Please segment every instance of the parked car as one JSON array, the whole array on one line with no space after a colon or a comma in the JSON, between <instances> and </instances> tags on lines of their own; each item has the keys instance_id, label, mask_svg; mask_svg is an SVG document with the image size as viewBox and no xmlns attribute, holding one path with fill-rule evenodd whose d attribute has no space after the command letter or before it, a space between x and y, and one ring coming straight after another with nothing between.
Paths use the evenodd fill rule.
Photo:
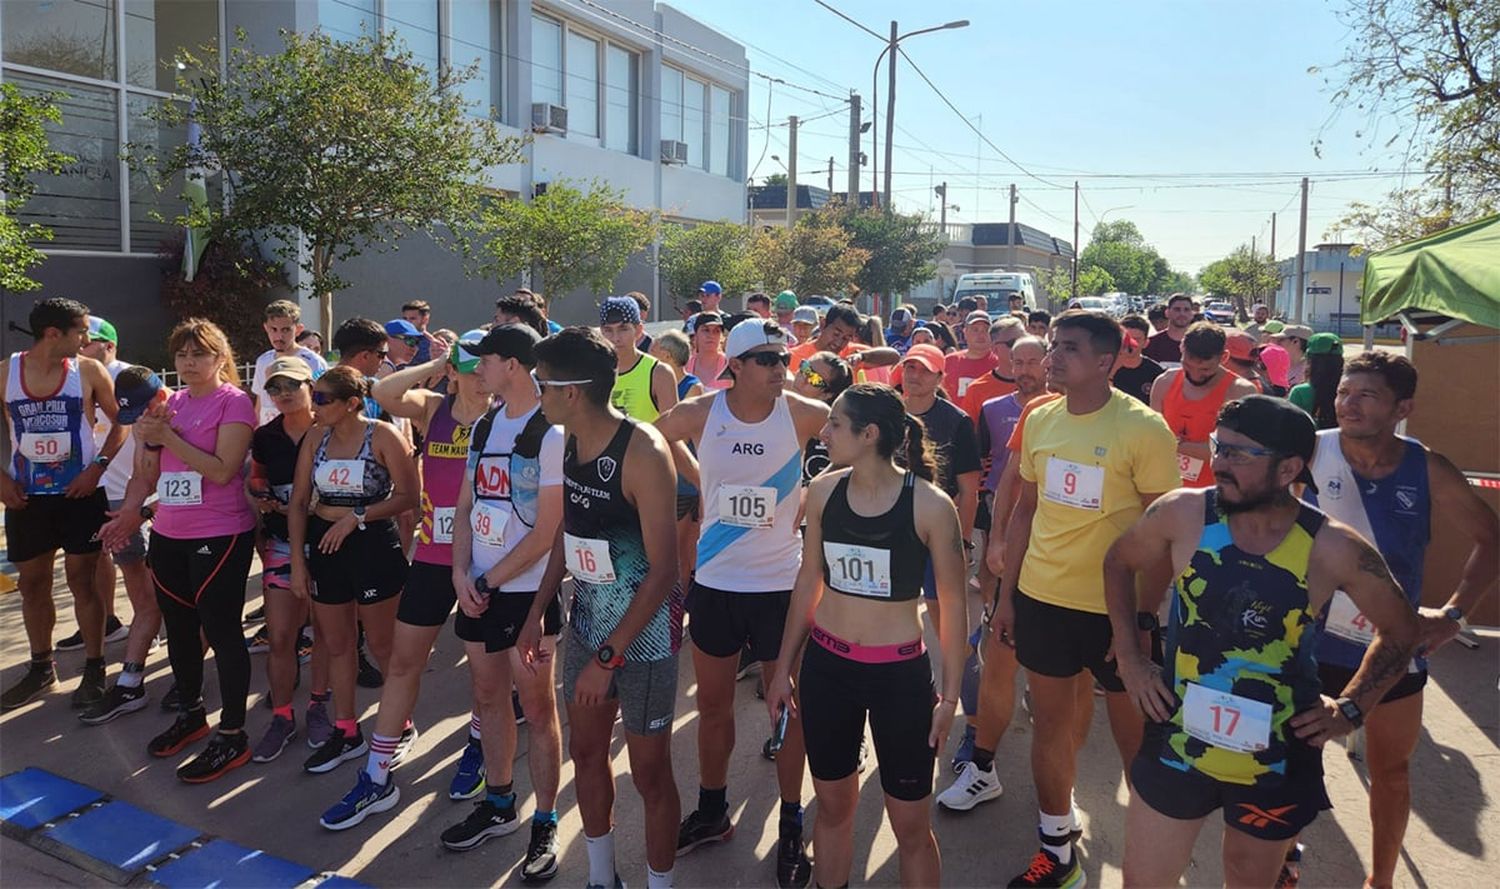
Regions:
<instances>
[{"instance_id":1,"label":"parked car","mask_svg":"<svg viewBox=\"0 0 1500 889\"><path fill-rule=\"evenodd\" d=\"M1235 320L1235 310L1231 303L1219 301L1208 303L1204 310L1205 319L1224 326L1233 325Z\"/></svg>"}]
</instances>

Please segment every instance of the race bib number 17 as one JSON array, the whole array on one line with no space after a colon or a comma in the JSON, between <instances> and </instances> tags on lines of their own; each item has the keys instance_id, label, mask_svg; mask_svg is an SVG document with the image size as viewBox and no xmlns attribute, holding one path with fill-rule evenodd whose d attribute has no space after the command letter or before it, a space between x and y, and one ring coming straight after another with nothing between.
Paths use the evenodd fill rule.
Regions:
<instances>
[{"instance_id":1,"label":"race bib number 17","mask_svg":"<svg viewBox=\"0 0 1500 889\"><path fill-rule=\"evenodd\" d=\"M1188 734L1201 741L1223 749L1241 752L1256 752L1267 749L1271 727L1272 705L1227 692L1217 691L1191 682L1187 684L1183 702L1183 725Z\"/></svg>"}]
</instances>

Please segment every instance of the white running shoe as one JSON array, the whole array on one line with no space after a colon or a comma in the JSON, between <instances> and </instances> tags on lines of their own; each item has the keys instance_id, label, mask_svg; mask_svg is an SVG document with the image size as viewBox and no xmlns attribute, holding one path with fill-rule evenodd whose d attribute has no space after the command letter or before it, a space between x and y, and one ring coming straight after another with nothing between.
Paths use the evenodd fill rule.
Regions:
<instances>
[{"instance_id":1,"label":"white running shoe","mask_svg":"<svg viewBox=\"0 0 1500 889\"><path fill-rule=\"evenodd\" d=\"M981 770L972 762L965 762L954 782L937 797L938 804L948 809L956 811L969 811L979 804L1000 797L1003 792L1003 788L997 777L993 763L989 770Z\"/></svg>"}]
</instances>

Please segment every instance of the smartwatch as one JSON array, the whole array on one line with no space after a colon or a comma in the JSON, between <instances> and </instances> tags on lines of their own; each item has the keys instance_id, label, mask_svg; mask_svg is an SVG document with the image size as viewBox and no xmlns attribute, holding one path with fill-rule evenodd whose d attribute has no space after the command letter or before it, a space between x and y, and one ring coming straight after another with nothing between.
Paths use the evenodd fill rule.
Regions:
<instances>
[{"instance_id":1,"label":"smartwatch","mask_svg":"<svg viewBox=\"0 0 1500 889\"><path fill-rule=\"evenodd\" d=\"M365 519L366 513L366 509L364 505L358 505L353 508L353 514L356 519L358 530L362 531L367 529Z\"/></svg>"},{"instance_id":2,"label":"smartwatch","mask_svg":"<svg viewBox=\"0 0 1500 889\"><path fill-rule=\"evenodd\" d=\"M612 671L621 667L626 663L623 654L616 653L613 647L606 643L599 648L596 653L596 662L605 669Z\"/></svg>"},{"instance_id":3,"label":"smartwatch","mask_svg":"<svg viewBox=\"0 0 1500 889\"><path fill-rule=\"evenodd\" d=\"M1442 616L1458 624L1461 629L1467 628L1463 610L1457 606L1448 606L1442 610Z\"/></svg>"},{"instance_id":4,"label":"smartwatch","mask_svg":"<svg viewBox=\"0 0 1500 889\"><path fill-rule=\"evenodd\" d=\"M108 468L111 462L111 458L101 454L94 458L92 462L102 468Z\"/></svg>"},{"instance_id":5,"label":"smartwatch","mask_svg":"<svg viewBox=\"0 0 1500 889\"><path fill-rule=\"evenodd\" d=\"M1340 697L1335 702L1342 715L1353 727L1358 728L1362 725L1364 718L1364 713L1355 702L1346 697Z\"/></svg>"},{"instance_id":6,"label":"smartwatch","mask_svg":"<svg viewBox=\"0 0 1500 889\"><path fill-rule=\"evenodd\" d=\"M1145 631L1156 631L1159 627L1159 623L1155 613L1146 611L1136 613L1136 621L1138 630Z\"/></svg>"}]
</instances>

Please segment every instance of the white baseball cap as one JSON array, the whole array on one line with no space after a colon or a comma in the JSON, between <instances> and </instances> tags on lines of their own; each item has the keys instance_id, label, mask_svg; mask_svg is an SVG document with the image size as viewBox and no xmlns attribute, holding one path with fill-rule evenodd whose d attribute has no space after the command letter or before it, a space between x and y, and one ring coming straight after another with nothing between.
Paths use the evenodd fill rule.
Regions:
<instances>
[{"instance_id":1,"label":"white baseball cap","mask_svg":"<svg viewBox=\"0 0 1500 889\"><path fill-rule=\"evenodd\" d=\"M730 358L739 358L757 347L768 345L786 346L786 334L773 319L752 318L735 325L729 332L725 346L725 355ZM730 374L727 363L719 378L725 378Z\"/></svg>"}]
</instances>

